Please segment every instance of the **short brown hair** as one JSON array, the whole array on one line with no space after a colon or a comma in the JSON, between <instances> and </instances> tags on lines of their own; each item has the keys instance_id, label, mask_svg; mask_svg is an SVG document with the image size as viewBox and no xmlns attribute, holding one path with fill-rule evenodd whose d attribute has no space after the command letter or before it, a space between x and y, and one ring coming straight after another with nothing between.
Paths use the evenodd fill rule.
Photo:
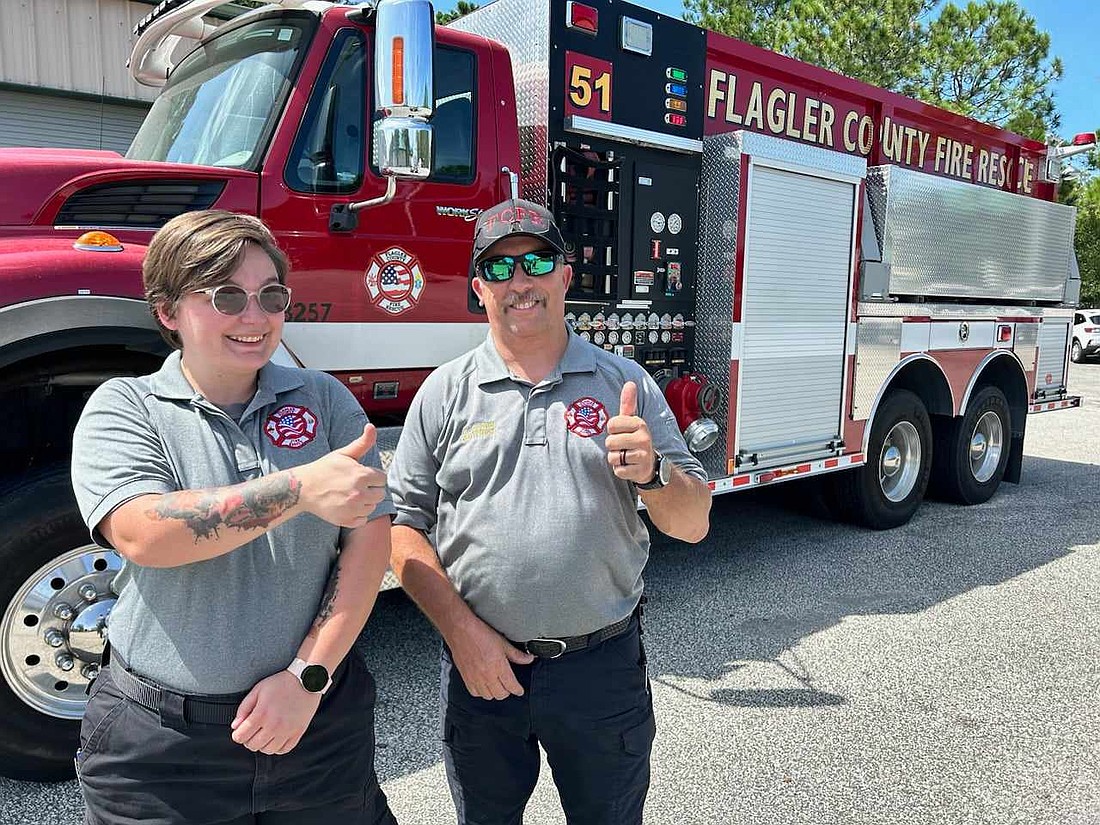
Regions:
<instances>
[{"instance_id":1,"label":"short brown hair","mask_svg":"<svg viewBox=\"0 0 1100 825\"><path fill-rule=\"evenodd\" d=\"M203 210L185 213L170 220L153 236L143 262L143 281L146 299L163 338L176 349L182 349L182 343L177 333L164 327L157 315L157 308L165 305L171 312L182 296L191 292L225 283L239 264L247 244L252 243L261 248L273 262L280 282L285 283L289 267L287 258L279 248L270 230L257 217L221 210Z\"/></svg>"}]
</instances>

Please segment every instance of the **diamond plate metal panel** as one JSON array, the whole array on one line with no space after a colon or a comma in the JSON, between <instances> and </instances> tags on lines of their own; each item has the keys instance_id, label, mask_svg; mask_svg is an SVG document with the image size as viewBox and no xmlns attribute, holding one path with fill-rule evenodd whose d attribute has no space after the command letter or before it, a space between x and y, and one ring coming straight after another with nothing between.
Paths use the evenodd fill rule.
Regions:
<instances>
[{"instance_id":1,"label":"diamond plate metal panel","mask_svg":"<svg viewBox=\"0 0 1100 825\"><path fill-rule=\"evenodd\" d=\"M861 178L866 175L867 168L866 161L860 157L849 155L799 142L785 140L762 134L744 131L732 133L740 139L739 149L742 153L750 155L755 159L771 160L798 165L838 175Z\"/></svg>"},{"instance_id":2,"label":"diamond plate metal panel","mask_svg":"<svg viewBox=\"0 0 1100 825\"><path fill-rule=\"evenodd\" d=\"M476 34L498 41L506 46L511 57L515 85L521 157L520 186L521 196L543 206L547 205L547 161L548 157L547 136L549 109L550 2L521 2L517 0L497 0L449 24L451 28Z\"/></svg>"},{"instance_id":3,"label":"diamond plate metal panel","mask_svg":"<svg viewBox=\"0 0 1100 825\"><path fill-rule=\"evenodd\" d=\"M869 416L876 397L883 384L900 359L901 328L902 318L861 318L858 326L853 393L853 419L864 420Z\"/></svg>"},{"instance_id":4,"label":"diamond plate metal panel","mask_svg":"<svg viewBox=\"0 0 1100 825\"><path fill-rule=\"evenodd\" d=\"M880 166L868 171L868 183L874 223L882 246L883 261L891 265L890 294L1020 301L1062 301L1073 247L1074 213L1073 208L894 166Z\"/></svg>"},{"instance_id":5,"label":"diamond plate metal panel","mask_svg":"<svg viewBox=\"0 0 1100 825\"><path fill-rule=\"evenodd\" d=\"M711 479L727 476L728 434L733 298L736 275L736 257L741 160L740 143L735 134L723 134L705 139L701 165L699 263L696 315L696 368L720 391L722 402L714 417L721 433L715 445L699 457Z\"/></svg>"}]
</instances>

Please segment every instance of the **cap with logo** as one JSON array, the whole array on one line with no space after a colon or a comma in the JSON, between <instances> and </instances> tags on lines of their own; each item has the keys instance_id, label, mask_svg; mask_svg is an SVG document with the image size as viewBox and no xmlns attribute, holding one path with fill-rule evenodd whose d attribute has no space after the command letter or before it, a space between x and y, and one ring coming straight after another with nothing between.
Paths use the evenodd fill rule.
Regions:
<instances>
[{"instance_id":1,"label":"cap with logo","mask_svg":"<svg viewBox=\"0 0 1100 825\"><path fill-rule=\"evenodd\" d=\"M494 206L480 214L475 227L473 253L471 261L471 275L477 262L486 257L492 246L499 241L512 236L529 236L543 241L556 252L563 255L568 253L564 240L550 212L540 205L521 199L510 199Z\"/></svg>"}]
</instances>

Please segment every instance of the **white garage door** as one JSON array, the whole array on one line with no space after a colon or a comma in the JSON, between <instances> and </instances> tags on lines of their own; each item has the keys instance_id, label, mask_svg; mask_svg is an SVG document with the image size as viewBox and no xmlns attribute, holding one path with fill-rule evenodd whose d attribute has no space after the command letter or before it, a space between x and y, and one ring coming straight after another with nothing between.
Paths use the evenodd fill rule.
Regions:
<instances>
[{"instance_id":1,"label":"white garage door","mask_svg":"<svg viewBox=\"0 0 1100 825\"><path fill-rule=\"evenodd\" d=\"M45 92L35 93L0 89L0 147L43 147L103 149L125 153L148 110L146 106L132 106L116 103L103 103L54 95Z\"/></svg>"}]
</instances>

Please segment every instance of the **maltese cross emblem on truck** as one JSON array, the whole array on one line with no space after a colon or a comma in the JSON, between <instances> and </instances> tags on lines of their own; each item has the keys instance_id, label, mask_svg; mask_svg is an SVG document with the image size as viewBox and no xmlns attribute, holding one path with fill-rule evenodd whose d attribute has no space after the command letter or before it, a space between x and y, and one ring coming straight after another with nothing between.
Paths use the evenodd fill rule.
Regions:
<instances>
[{"instance_id":1,"label":"maltese cross emblem on truck","mask_svg":"<svg viewBox=\"0 0 1100 825\"><path fill-rule=\"evenodd\" d=\"M399 315L417 305L425 286L425 280L419 263L415 256L398 247L394 247L374 256L366 273L364 281L372 304L387 313L393 315Z\"/></svg>"}]
</instances>

